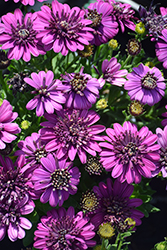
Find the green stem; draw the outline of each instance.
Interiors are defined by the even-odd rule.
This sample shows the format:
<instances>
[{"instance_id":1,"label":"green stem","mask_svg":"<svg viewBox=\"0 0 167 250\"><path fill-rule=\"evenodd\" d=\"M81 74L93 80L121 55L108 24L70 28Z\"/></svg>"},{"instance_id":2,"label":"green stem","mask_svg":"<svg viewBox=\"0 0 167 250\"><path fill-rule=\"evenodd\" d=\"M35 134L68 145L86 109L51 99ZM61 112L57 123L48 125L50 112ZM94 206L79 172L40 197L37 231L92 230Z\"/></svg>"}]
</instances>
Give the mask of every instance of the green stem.
<instances>
[{"instance_id":1,"label":"green stem","mask_svg":"<svg viewBox=\"0 0 167 250\"><path fill-rule=\"evenodd\" d=\"M68 69L69 68L81 57L77 56L76 56L72 62L68 65L67 66L65 70L66 72Z\"/></svg>"},{"instance_id":2,"label":"green stem","mask_svg":"<svg viewBox=\"0 0 167 250\"><path fill-rule=\"evenodd\" d=\"M105 239L102 240L101 250L105 250L105 248L104 243Z\"/></svg>"},{"instance_id":3,"label":"green stem","mask_svg":"<svg viewBox=\"0 0 167 250\"><path fill-rule=\"evenodd\" d=\"M131 54L130 56L129 54L128 56L124 62L123 63L121 67L122 68L124 68L125 65L129 63L129 62L132 58Z\"/></svg>"}]
</instances>

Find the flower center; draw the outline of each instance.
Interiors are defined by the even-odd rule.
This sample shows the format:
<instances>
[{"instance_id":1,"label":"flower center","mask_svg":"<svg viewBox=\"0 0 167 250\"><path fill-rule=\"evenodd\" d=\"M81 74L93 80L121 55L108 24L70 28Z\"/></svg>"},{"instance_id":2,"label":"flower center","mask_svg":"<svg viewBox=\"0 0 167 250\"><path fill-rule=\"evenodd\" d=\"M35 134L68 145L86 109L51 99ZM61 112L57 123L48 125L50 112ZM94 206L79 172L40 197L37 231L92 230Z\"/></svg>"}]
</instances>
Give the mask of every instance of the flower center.
<instances>
[{"instance_id":1,"label":"flower center","mask_svg":"<svg viewBox=\"0 0 167 250\"><path fill-rule=\"evenodd\" d=\"M104 215L104 220L110 222L112 222L115 217L116 219L120 218L124 220L131 215L130 208L132 208L128 206L128 202L127 197L122 197L114 196L116 197L105 198L107 197L102 198L102 201L104 209L106 213L105 217Z\"/></svg>"},{"instance_id":2,"label":"flower center","mask_svg":"<svg viewBox=\"0 0 167 250\"><path fill-rule=\"evenodd\" d=\"M10 222L11 223L13 224L13 223L17 226L19 222L19 217L20 219L21 214L22 213L18 212L18 205L13 202L11 206L8 205L10 204L5 203L1 204L0 211L0 227L9 226Z\"/></svg>"},{"instance_id":3,"label":"flower center","mask_svg":"<svg viewBox=\"0 0 167 250\"><path fill-rule=\"evenodd\" d=\"M52 248L53 249L58 250L56 249L63 250L65 249L69 250L65 235L67 234L74 235L72 236L77 235L79 234L81 230L80 229L76 227L76 223L74 223L74 220L68 216L64 217L62 217L55 220L57 221L53 221L51 225L49 223L48 226L51 227L50 234L51 241L49 243L48 241L48 246ZM74 239L69 240L70 242L71 240L74 245L75 238L74 236Z\"/></svg>"},{"instance_id":4,"label":"flower center","mask_svg":"<svg viewBox=\"0 0 167 250\"><path fill-rule=\"evenodd\" d=\"M66 21L61 21L60 24L61 29L64 31L66 31L69 25Z\"/></svg>"},{"instance_id":5,"label":"flower center","mask_svg":"<svg viewBox=\"0 0 167 250\"><path fill-rule=\"evenodd\" d=\"M87 191L86 193L82 195L80 206L81 206L82 210L88 213L92 213L91 214L96 212L97 207L98 209L99 203L99 197L98 199L93 191L89 192L91 191Z\"/></svg>"},{"instance_id":6,"label":"flower center","mask_svg":"<svg viewBox=\"0 0 167 250\"><path fill-rule=\"evenodd\" d=\"M147 72L147 73L142 79L141 77L142 86L148 89L154 89L157 85L157 79L158 81L157 77L154 76L154 73L150 74L152 73Z\"/></svg>"},{"instance_id":7,"label":"flower center","mask_svg":"<svg viewBox=\"0 0 167 250\"><path fill-rule=\"evenodd\" d=\"M57 169L51 174L52 184L54 186L53 191L57 189L68 191L71 176L67 169Z\"/></svg>"},{"instance_id":8,"label":"flower center","mask_svg":"<svg viewBox=\"0 0 167 250\"><path fill-rule=\"evenodd\" d=\"M75 109L72 113L72 114L67 115L66 114L64 118L58 118L58 122L56 124L53 128L56 135L56 137L58 137L60 142L64 145L65 148L68 148L71 144L75 146L78 149L84 142L84 145L86 145L92 135L89 135L89 132L87 122L89 120L84 121L84 119L83 117L79 117L80 111L76 110Z\"/></svg>"},{"instance_id":9,"label":"flower center","mask_svg":"<svg viewBox=\"0 0 167 250\"><path fill-rule=\"evenodd\" d=\"M27 178L24 178L24 176L16 170L11 170L6 172L3 171L0 176L0 201L7 202L8 206L9 205L15 200L19 197L19 200L23 199L28 191L28 186L24 184L27 182Z\"/></svg>"},{"instance_id":10,"label":"flower center","mask_svg":"<svg viewBox=\"0 0 167 250\"><path fill-rule=\"evenodd\" d=\"M40 164L40 160L42 157L46 157L47 155L47 153L44 144L41 148L37 148L35 152L34 151L35 158L38 164L39 162Z\"/></svg>"},{"instance_id":11,"label":"flower center","mask_svg":"<svg viewBox=\"0 0 167 250\"><path fill-rule=\"evenodd\" d=\"M85 95L82 93L86 87L88 79L89 78L84 79L84 75L79 74L81 73L77 73L73 76L75 77L70 81L70 83L74 91L78 94L82 96Z\"/></svg>"},{"instance_id":12,"label":"flower center","mask_svg":"<svg viewBox=\"0 0 167 250\"><path fill-rule=\"evenodd\" d=\"M129 142L123 149L122 151L123 153L128 155L130 157L134 156L134 154L135 156L138 150L138 148L135 143L131 142Z\"/></svg>"},{"instance_id":13,"label":"flower center","mask_svg":"<svg viewBox=\"0 0 167 250\"><path fill-rule=\"evenodd\" d=\"M94 174L96 175L100 175L102 171L102 164L100 163L98 158L96 157L90 156L87 161L85 168L85 169L90 175Z\"/></svg>"},{"instance_id":14,"label":"flower center","mask_svg":"<svg viewBox=\"0 0 167 250\"><path fill-rule=\"evenodd\" d=\"M18 32L19 36L24 39L25 38L27 38L29 34L29 31L26 29L20 29Z\"/></svg>"},{"instance_id":15,"label":"flower center","mask_svg":"<svg viewBox=\"0 0 167 250\"><path fill-rule=\"evenodd\" d=\"M61 12L61 14L58 10L54 15L53 11L51 11L52 18L49 21L49 27L46 27L46 29L50 30L52 34L54 33L55 37L56 35L55 39L58 39L62 37L65 37L69 39L77 39L79 35L78 36L78 32L79 32L83 29L84 25L80 22L81 18L76 13L76 11L75 10L71 16L70 17L70 13L66 13L63 8Z\"/></svg>"},{"instance_id":16,"label":"flower center","mask_svg":"<svg viewBox=\"0 0 167 250\"><path fill-rule=\"evenodd\" d=\"M167 147L165 148L161 148L160 153L160 160L161 166L165 168L166 172L167 170Z\"/></svg>"},{"instance_id":17,"label":"flower center","mask_svg":"<svg viewBox=\"0 0 167 250\"><path fill-rule=\"evenodd\" d=\"M88 9L88 11L87 16L84 17L92 21L92 24L90 26L92 27L96 27L100 25L101 24L102 16L102 12L100 15L95 8L94 10Z\"/></svg>"}]
</instances>

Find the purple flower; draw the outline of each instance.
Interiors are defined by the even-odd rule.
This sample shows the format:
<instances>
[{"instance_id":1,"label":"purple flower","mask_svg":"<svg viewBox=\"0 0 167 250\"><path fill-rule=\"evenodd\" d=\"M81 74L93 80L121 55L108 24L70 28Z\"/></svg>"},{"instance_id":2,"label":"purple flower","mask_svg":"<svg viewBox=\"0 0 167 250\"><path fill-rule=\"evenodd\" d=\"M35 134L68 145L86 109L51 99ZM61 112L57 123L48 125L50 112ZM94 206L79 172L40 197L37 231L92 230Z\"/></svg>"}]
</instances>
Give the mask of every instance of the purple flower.
<instances>
[{"instance_id":1,"label":"purple flower","mask_svg":"<svg viewBox=\"0 0 167 250\"><path fill-rule=\"evenodd\" d=\"M12 160L8 157L4 157L0 156L0 202L3 202L9 204L7 205L11 205L12 202L17 200L17 199L21 200L25 197L29 197L30 200L29 186L27 184L28 180L21 171L21 168L23 164L23 162L24 161L20 160L19 164L13 164ZM15 165L17 165L17 167L15 170Z\"/></svg>"},{"instance_id":2,"label":"purple flower","mask_svg":"<svg viewBox=\"0 0 167 250\"><path fill-rule=\"evenodd\" d=\"M45 118L49 120L40 124L46 128L41 128L41 138L50 141L46 145L46 151L57 150L57 154L56 155L58 159L60 159L65 156L65 157L69 157L72 162L75 159L77 152L80 159L83 164L87 162L87 157L86 152L91 155L96 156L96 151L100 153L101 149L96 141L103 141L103 136L97 135L106 129L103 125L92 125L100 119L100 117L97 113L92 110L88 111L88 110L62 110L59 112L57 112L57 115L51 115L45 114Z\"/></svg>"},{"instance_id":3,"label":"purple flower","mask_svg":"<svg viewBox=\"0 0 167 250\"><path fill-rule=\"evenodd\" d=\"M2 241L5 236L7 231L8 236L11 241L15 241L18 239L22 239L25 237L25 233L24 229L27 229L25 230L31 229L32 225L30 221L26 218L22 217L22 215L28 214L34 211L34 206L30 204L27 197L24 198L21 202L18 198L16 201L11 201L13 202L9 205L6 203L0 201L0 241L1 239Z\"/></svg>"},{"instance_id":4,"label":"purple flower","mask_svg":"<svg viewBox=\"0 0 167 250\"><path fill-rule=\"evenodd\" d=\"M34 232L35 236L34 241L35 239L34 247L38 249L43 249L48 250L53 249L66 250L70 249L77 250L84 250L89 247L93 247L96 243L95 241L91 240L95 235L94 226L90 223L88 218L83 216L83 212L79 212L75 215L74 207L70 206L67 211L61 206L58 211L56 208L51 211L47 212L47 216L43 216L41 219L41 223L39 223L37 227L38 229Z\"/></svg>"},{"instance_id":5,"label":"purple flower","mask_svg":"<svg viewBox=\"0 0 167 250\"><path fill-rule=\"evenodd\" d=\"M68 88L62 85L60 80L53 80L54 76L53 72L49 70L46 74L44 71L40 71L37 75L37 73L32 73L31 75L32 79L26 77L25 76L24 81L36 89L37 90L30 92L33 94L38 94L34 98L27 103L26 108L29 110L36 108L36 115L38 116L42 116L46 110L47 113L52 114L54 113L54 109L58 110L62 109L62 103L65 103L66 99L63 93L61 92Z\"/></svg>"},{"instance_id":6,"label":"purple flower","mask_svg":"<svg viewBox=\"0 0 167 250\"><path fill-rule=\"evenodd\" d=\"M93 31L94 37L92 41L91 39L91 44L96 44L94 45L98 46L104 43L107 43L109 39L113 38L118 32L118 25L113 16L111 16L112 10L113 12L113 7L109 4L102 1L98 1L100 2L91 3L88 7L88 9L85 9L85 18L86 18L92 21L92 23L90 26L95 30Z\"/></svg>"},{"instance_id":7,"label":"purple flower","mask_svg":"<svg viewBox=\"0 0 167 250\"><path fill-rule=\"evenodd\" d=\"M132 195L134 186L126 183L127 182L121 183L117 180L113 183L111 179L109 177L107 180L107 184L100 182L98 187L96 186L93 187L93 191L97 196L99 201L99 205L95 215L91 218L91 223L95 225L95 229L98 229L99 225L104 222L109 222L113 224L113 223L121 221L124 222L127 218L131 218L135 221L137 226L141 224L141 220L140 220L144 215L143 213L135 209L137 207L141 205L142 204L142 200L137 198L130 199L129 197Z\"/></svg>"},{"instance_id":8,"label":"purple flower","mask_svg":"<svg viewBox=\"0 0 167 250\"><path fill-rule=\"evenodd\" d=\"M35 4L35 0L14 0L15 3L18 3L19 1L24 5L28 5L28 3L31 7L32 6ZM47 0L36 0L40 2L46 1ZM4 0L6 2L9 0Z\"/></svg>"},{"instance_id":9,"label":"purple flower","mask_svg":"<svg viewBox=\"0 0 167 250\"><path fill-rule=\"evenodd\" d=\"M114 129L109 128L105 130L108 136L106 136L107 142L101 142L99 146L104 147L100 154L102 163L107 172L112 171L111 175L114 178L118 178L123 183L126 179L128 183L136 182L134 183L140 183L141 179L141 175L147 178L152 178L152 171L156 170L156 165L159 161L160 155L159 157L158 149L161 147L155 143L158 137L150 131L146 126L142 127L138 132L136 125L132 124L129 122L125 122L122 127L120 124L116 123L113 124Z\"/></svg>"},{"instance_id":10,"label":"purple flower","mask_svg":"<svg viewBox=\"0 0 167 250\"><path fill-rule=\"evenodd\" d=\"M158 139L157 138L158 144L159 144L161 148L160 149L160 164L163 177L166 178L167 176L167 126L165 126L163 131L161 128L157 128L156 131L156 132Z\"/></svg>"},{"instance_id":11,"label":"purple flower","mask_svg":"<svg viewBox=\"0 0 167 250\"><path fill-rule=\"evenodd\" d=\"M164 89L166 88L166 84L164 83L164 79L160 70L156 67L150 68L148 66L144 66L142 63L137 67L133 68L133 71L126 76L128 80L125 84L123 89L128 90L128 96L129 94L131 100L137 100L141 102L143 104L148 104L149 106L153 106L154 104L159 102L165 94Z\"/></svg>"},{"instance_id":12,"label":"purple flower","mask_svg":"<svg viewBox=\"0 0 167 250\"><path fill-rule=\"evenodd\" d=\"M166 126L167 125L167 112L163 113L162 112L162 116L166 118L166 119L165 119L161 122L162 126ZM167 110L167 105L165 107Z\"/></svg>"},{"instance_id":13,"label":"purple flower","mask_svg":"<svg viewBox=\"0 0 167 250\"><path fill-rule=\"evenodd\" d=\"M4 149L6 147L6 143L11 143L14 139L15 141L16 137L14 134L20 133L21 129L19 127L16 123L11 123L17 118L18 114L16 112L12 112L12 107L8 101L7 100L3 100L3 102L1 106L0 107L0 149Z\"/></svg>"},{"instance_id":14,"label":"purple flower","mask_svg":"<svg viewBox=\"0 0 167 250\"><path fill-rule=\"evenodd\" d=\"M3 33L0 37L0 44L3 44L1 49L9 49L8 54L8 58L10 59L14 59L18 60L22 57L25 62L30 61L31 57L31 54L36 57L40 54L45 54L45 53L42 47L41 47L39 39L36 38L37 32L33 27L33 23L36 18L36 13L27 13L24 18L23 14L20 9L15 9L14 14L10 13L7 14L1 17L4 24L4 29L5 29Z\"/></svg>"},{"instance_id":15,"label":"purple flower","mask_svg":"<svg viewBox=\"0 0 167 250\"><path fill-rule=\"evenodd\" d=\"M69 194L74 195L77 191L77 187L76 187L79 183L80 173L78 168L76 167L72 167L74 163L70 162L66 162L66 159L57 160L50 154L45 158L41 158L41 161L42 167L38 167L33 173L32 180L34 183L34 189L38 191L42 190L42 194L39 200L43 203L47 203L49 201L50 206L56 207L59 203L59 206L62 206L64 201L68 199L69 198Z\"/></svg>"},{"instance_id":16,"label":"purple flower","mask_svg":"<svg viewBox=\"0 0 167 250\"><path fill-rule=\"evenodd\" d=\"M22 216L23 215L31 213L34 209L34 204L31 199L30 191L29 187L27 183L28 180L20 170L22 165L18 165L16 169L15 169L11 159L6 156L4 160L1 155L0 158L0 214L0 241L5 237L7 231L9 239L12 241L16 241L17 239L21 239L25 237L25 233L24 229L30 229L32 226L31 222Z\"/></svg>"},{"instance_id":17,"label":"purple flower","mask_svg":"<svg viewBox=\"0 0 167 250\"><path fill-rule=\"evenodd\" d=\"M166 29L167 21L167 12L165 8L161 7L160 10L161 14L159 15L158 16L155 12L155 7L157 6L152 6L153 0L150 6L148 11L142 6L139 7L139 13L141 20L145 25L145 27L148 31L151 37L152 37L151 40L152 41L158 40L158 37L161 36L163 28L164 29Z\"/></svg>"},{"instance_id":18,"label":"purple flower","mask_svg":"<svg viewBox=\"0 0 167 250\"><path fill-rule=\"evenodd\" d=\"M128 71L124 69L122 70L120 70L121 66L121 64L116 61L118 60L114 57L110 59L110 61L109 62L106 58L102 63L102 66L103 78L107 80L106 81L114 85L122 87L126 81L126 79L124 78L122 78L128 74Z\"/></svg>"},{"instance_id":19,"label":"purple flower","mask_svg":"<svg viewBox=\"0 0 167 250\"><path fill-rule=\"evenodd\" d=\"M71 74L66 73L66 75L61 75L61 76L64 80L61 82L64 83L66 87L67 85L67 90L65 91L69 94L67 94L67 98L65 106L68 108L81 109L88 109L92 107L92 104L94 104L99 96L99 90L101 87L99 82L97 78L93 78L88 74L84 74L83 71L83 67L82 67L79 73L69 73Z\"/></svg>"},{"instance_id":20,"label":"purple flower","mask_svg":"<svg viewBox=\"0 0 167 250\"><path fill-rule=\"evenodd\" d=\"M156 53L156 57L157 56L159 61L162 62L163 62L163 67L166 68L167 68L167 30L165 29L163 30L162 31L162 35L158 37L158 40L155 46L156 50L155 49Z\"/></svg>"},{"instance_id":21,"label":"purple flower","mask_svg":"<svg viewBox=\"0 0 167 250\"><path fill-rule=\"evenodd\" d=\"M132 30L135 30L135 23L132 21L130 20L134 20L138 18L134 17L135 11L133 10L132 9L130 4L123 3L119 2L117 2L114 0L105 0L103 1L109 3L113 8L111 15L113 15L116 19L116 20L119 24L121 28L121 31L124 32L125 30L125 26ZM96 0L100 2L104 0L98 0Z\"/></svg>"},{"instance_id":22,"label":"purple flower","mask_svg":"<svg viewBox=\"0 0 167 250\"><path fill-rule=\"evenodd\" d=\"M34 27L39 33L37 37L42 39L43 44L44 44L47 51L52 49L57 53L61 52L65 56L67 55L69 50L74 52L75 51L84 49L84 45L89 45L89 41L93 39L93 35L88 31L92 31L92 29L86 26L92 23L90 20L84 20L84 11L77 7L70 9L69 5L65 4L63 5L56 0L52 2L52 9L47 6L42 6L40 11L37 13L38 17L35 23Z\"/></svg>"},{"instance_id":23,"label":"purple flower","mask_svg":"<svg viewBox=\"0 0 167 250\"><path fill-rule=\"evenodd\" d=\"M41 158L46 157L50 153L46 151L45 146L45 142L41 140L40 135L37 133L32 133L31 136L26 137L24 141L23 140L18 143L18 146L21 150L16 151L15 154L16 155L20 156L24 156L25 158L25 162L26 166L24 166L22 171L25 172L26 172L27 175L32 174L32 173L35 169L41 165Z\"/></svg>"}]
</instances>

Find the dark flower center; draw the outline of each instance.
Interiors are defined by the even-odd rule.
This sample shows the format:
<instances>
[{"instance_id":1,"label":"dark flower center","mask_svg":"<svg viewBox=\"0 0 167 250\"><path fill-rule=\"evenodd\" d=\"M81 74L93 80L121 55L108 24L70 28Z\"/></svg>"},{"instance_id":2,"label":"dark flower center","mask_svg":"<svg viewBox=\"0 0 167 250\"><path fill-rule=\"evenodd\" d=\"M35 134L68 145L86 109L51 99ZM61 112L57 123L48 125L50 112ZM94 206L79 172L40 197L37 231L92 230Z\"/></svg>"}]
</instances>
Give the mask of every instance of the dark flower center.
<instances>
[{"instance_id":1,"label":"dark flower center","mask_svg":"<svg viewBox=\"0 0 167 250\"><path fill-rule=\"evenodd\" d=\"M84 118L79 116L80 111L76 110L75 110L68 116L69 115L64 115L64 118L58 118L58 121L53 129L54 129L56 135L64 146L66 148L67 148L71 145L70 144L74 145L78 150L83 143L85 146L90 139L91 135L89 135L88 127L87 122L89 120L84 121Z\"/></svg>"},{"instance_id":2,"label":"dark flower center","mask_svg":"<svg viewBox=\"0 0 167 250\"><path fill-rule=\"evenodd\" d=\"M74 91L78 94L82 96L85 95L82 93L86 87L88 79L87 77L85 80L84 75L79 74L81 73L76 73L73 78L70 82L71 85Z\"/></svg>"},{"instance_id":3,"label":"dark flower center","mask_svg":"<svg viewBox=\"0 0 167 250\"><path fill-rule=\"evenodd\" d=\"M8 84L10 89L12 89L13 95L15 95L19 92L29 91L28 90L30 89L30 85L27 84L24 80L24 78L29 76L29 73L27 72L22 72L18 73L14 73L14 76L10 79L7 81L7 85Z\"/></svg>"},{"instance_id":4,"label":"dark flower center","mask_svg":"<svg viewBox=\"0 0 167 250\"><path fill-rule=\"evenodd\" d=\"M92 21L92 24L89 26L93 27L96 27L100 25L102 20L102 13L99 14L95 8L94 10L88 9L88 11L87 16L84 17Z\"/></svg>"},{"instance_id":5,"label":"dark flower center","mask_svg":"<svg viewBox=\"0 0 167 250\"><path fill-rule=\"evenodd\" d=\"M128 217L130 217L131 213L130 209L133 208L128 205L128 199L127 197L123 197L115 196L116 197L111 197L105 198L107 197L102 198L101 203L102 201L103 206L102 206L104 211L102 211L106 213L104 220L109 222L113 220L115 217L116 219L120 218L124 220Z\"/></svg>"},{"instance_id":6,"label":"dark flower center","mask_svg":"<svg viewBox=\"0 0 167 250\"><path fill-rule=\"evenodd\" d=\"M10 223L14 224L13 223L17 226L19 223L19 219L21 215L21 214L18 209L18 203L16 202L11 202L13 203L9 205L8 203L0 203L0 227L9 226Z\"/></svg>"},{"instance_id":7,"label":"dark flower center","mask_svg":"<svg viewBox=\"0 0 167 250\"><path fill-rule=\"evenodd\" d=\"M67 242L65 235L68 234L74 236L74 238L70 241L72 241L72 245L76 242L75 237L76 236L80 233L81 230L80 229L76 227L76 222L74 222L74 219L69 217L70 216L65 216L67 217L62 217L57 219L50 224L49 222L48 225L51 228L50 233L50 240L47 241L47 245L53 249L56 250L70 250L71 248Z\"/></svg>"},{"instance_id":8,"label":"dark flower center","mask_svg":"<svg viewBox=\"0 0 167 250\"><path fill-rule=\"evenodd\" d=\"M102 171L102 165L97 157L91 156L90 156L87 161L85 168L85 169L90 175L94 174L96 175L100 175Z\"/></svg>"},{"instance_id":9,"label":"dark flower center","mask_svg":"<svg viewBox=\"0 0 167 250\"><path fill-rule=\"evenodd\" d=\"M51 13L52 17L49 21L50 23L49 27L47 27L45 28L52 31L58 40L61 37L65 37L69 39L76 39L79 37L78 32L81 32L84 26L80 21L81 19L79 15L81 15L78 13L77 15L75 9L70 17L70 13L65 13L64 8L61 13L61 16L60 13L57 11L55 15L52 10Z\"/></svg>"},{"instance_id":10,"label":"dark flower center","mask_svg":"<svg viewBox=\"0 0 167 250\"><path fill-rule=\"evenodd\" d=\"M128 42L127 46L128 52L130 55L134 56L140 53L141 49L141 43L135 39L130 39Z\"/></svg>"},{"instance_id":11,"label":"dark flower center","mask_svg":"<svg viewBox=\"0 0 167 250\"><path fill-rule=\"evenodd\" d=\"M24 39L24 38L28 37L29 33L30 32L26 29L20 29L18 32L19 36Z\"/></svg>"},{"instance_id":12,"label":"dark flower center","mask_svg":"<svg viewBox=\"0 0 167 250\"><path fill-rule=\"evenodd\" d=\"M5 51L0 50L0 69L5 69L9 66L11 61L9 60L6 53L5 52Z\"/></svg>"},{"instance_id":13,"label":"dark flower center","mask_svg":"<svg viewBox=\"0 0 167 250\"><path fill-rule=\"evenodd\" d=\"M7 203L9 206L12 202L12 201L17 200L18 197L20 201L22 199L23 199L28 192L29 189L27 185L25 185L28 179L23 176L23 174L18 172L18 170L13 170L11 169L6 172L3 171L0 176L0 202L2 201Z\"/></svg>"},{"instance_id":14,"label":"dark flower center","mask_svg":"<svg viewBox=\"0 0 167 250\"><path fill-rule=\"evenodd\" d=\"M53 190L58 189L68 191L70 180L71 176L72 177L68 171L68 169L57 169L51 174L52 184L54 186Z\"/></svg>"},{"instance_id":15,"label":"dark flower center","mask_svg":"<svg viewBox=\"0 0 167 250\"><path fill-rule=\"evenodd\" d=\"M47 155L47 153L44 144L41 148L37 148L35 152L34 151L35 158L38 164L39 162L40 164L40 161L42 157L46 157Z\"/></svg>"},{"instance_id":16,"label":"dark flower center","mask_svg":"<svg viewBox=\"0 0 167 250\"><path fill-rule=\"evenodd\" d=\"M16 46L17 45L21 44L24 45L29 42L32 44L33 44L36 37L37 32L34 30L33 29L33 24L30 18L28 18L26 24L24 24L24 15L22 18L22 24L20 25L19 21L17 21L17 25L16 29L11 23L12 36L15 41Z\"/></svg>"},{"instance_id":17,"label":"dark flower center","mask_svg":"<svg viewBox=\"0 0 167 250\"><path fill-rule=\"evenodd\" d=\"M119 160L120 162L120 164L127 164L131 161L134 164L138 164L140 161L140 165L143 165L142 160L143 154L145 153L146 145L141 145L142 139L137 135L131 134L131 131L125 131L124 134L122 132L116 139L116 141L113 141L113 143L115 155Z\"/></svg>"},{"instance_id":18,"label":"dark flower center","mask_svg":"<svg viewBox=\"0 0 167 250\"><path fill-rule=\"evenodd\" d=\"M82 209L83 210L88 213L95 213L97 208L98 208L99 204L99 198L97 198L97 197L93 191L87 191L86 193L82 195L81 201L80 205Z\"/></svg>"},{"instance_id":19,"label":"dark flower center","mask_svg":"<svg viewBox=\"0 0 167 250\"><path fill-rule=\"evenodd\" d=\"M147 72L145 76L142 78L141 77L142 86L148 89L152 89L156 88L157 84L157 82L158 78L154 76L154 73L150 74L152 73Z\"/></svg>"},{"instance_id":20,"label":"dark flower center","mask_svg":"<svg viewBox=\"0 0 167 250\"><path fill-rule=\"evenodd\" d=\"M167 170L167 147L165 148L161 148L160 155L160 160L161 166L165 168L166 172Z\"/></svg>"}]
</instances>

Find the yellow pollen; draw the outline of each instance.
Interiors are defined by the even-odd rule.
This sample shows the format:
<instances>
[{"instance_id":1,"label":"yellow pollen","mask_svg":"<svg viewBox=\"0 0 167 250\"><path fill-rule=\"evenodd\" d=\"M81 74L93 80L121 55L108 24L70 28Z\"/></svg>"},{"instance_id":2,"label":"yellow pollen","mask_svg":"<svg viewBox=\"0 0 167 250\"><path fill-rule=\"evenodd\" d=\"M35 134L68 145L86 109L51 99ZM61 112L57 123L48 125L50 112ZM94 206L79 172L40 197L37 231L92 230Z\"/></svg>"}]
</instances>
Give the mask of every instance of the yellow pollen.
<instances>
[{"instance_id":1,"label":"yellow pollen","mask_svg":"<svg viewBox=\"0 0 167 250\"><path fill-rule=\"evenodd\" d=\"M106 222L107 223L104 223L99 226L99 230L98 233L102 238L109 239L113 236L114 236L115 233L113 232L115 231L113 227L112 227L110 223Z\"/></svg>"},{"instance_id":2,"label":"yellow pollen","mask_svg":"<svg viewBox=\"0 0 167 250\"><path fill-rule=\"evenodd\" d=\"M146 29L145 30L145 26L144 23L140 22L137 24L136 23L136 28L135 29L136 33L140 34L144 34Z\"/></svg>"},{"instance_id":3,"label":"yellow pollen","mask_svg":"<svg viewBox=\"0 0 167 250\"><path fill-rule=\"evenodd\" d=\"M129 111L131 115L135 116L139 116L140 115L144 112L143 105L138 101L132 101L129 107Z\"/></svg>"},{"instance_id":4,"label":"yellow pollen","mask_svg":"<svg viewBox=\"0 0 167 250\"><path fill-rule=\"evenodd\" d=\"M78 49L78 55L81 57L86 57L84 58L91 56L93 53L93 46L91 45L85 45L84 48L84 50L80 51Z\"/></svg>"},{"instance_id":5,"label":"yellow pollen","mask_svg":"<svg viewBox=\"0 0 167 250\"><path fill-rule=\"evenodd\" d=\"M29 128L31 124L32 123L26 120L25 120L21 122L21 128L25 130Z\"/></svg>"},{"instance_id":6,"label":"yellow pollen","mask_svg":"<svg viewBox=\"0 0 167 250\"><path fill-rule=\"evenodd\" d=\"M110 48L114 50L118 48L118 44L117 40L113 39L111 39L108 44Z\"/></svg>"},{"instance_id":7,"label":"yellow pollen","mask_svg":"<svg viewBox=\"0 0 167 250\"><path fill-rule=\"evenodd\" d=\"M99 109L104 109L108 106L107 101L103 98L104 99L100 99L96 104L96 108Z\"/></svg>"},{"instance_id":8,"label":"yellow pollen","mask_svg":"<svg viewBox=\"0 0 167 250\"><path fill-rule=\"evenodd\" d=\"M147 67L152 68L155 66L153 62L149 61L146 63L145 62L145 66L149 66Z\"/></svg>"}]
</instances>

